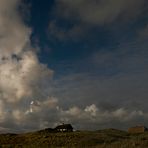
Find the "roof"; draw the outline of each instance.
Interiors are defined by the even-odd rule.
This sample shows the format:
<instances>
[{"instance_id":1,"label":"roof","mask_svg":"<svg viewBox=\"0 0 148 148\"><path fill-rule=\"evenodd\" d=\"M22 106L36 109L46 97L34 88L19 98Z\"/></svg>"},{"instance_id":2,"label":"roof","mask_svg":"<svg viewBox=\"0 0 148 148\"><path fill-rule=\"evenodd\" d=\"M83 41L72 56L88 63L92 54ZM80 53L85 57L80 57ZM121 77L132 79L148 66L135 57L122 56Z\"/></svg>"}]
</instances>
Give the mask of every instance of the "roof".
<instances>
[{"instance_id":1,"label":"roof","mask_svg":"<svg viewBox=\"0 0 148 148\"><path fill-rule=\"evenodd\" d=\"M72 124L63 124L58 126L54 129L72 129L74 128L70 125Z\"/></svg>"},{"instance_id":2,"label":"roof","mask_svg":"<svg viewBox=\"0 0 148 148\"><path fill-rule=\"evenodd\" d=\"M144 126L136 126L135 127L131 127L128 129L148 129Z\"/></svg>"}]
</instances>

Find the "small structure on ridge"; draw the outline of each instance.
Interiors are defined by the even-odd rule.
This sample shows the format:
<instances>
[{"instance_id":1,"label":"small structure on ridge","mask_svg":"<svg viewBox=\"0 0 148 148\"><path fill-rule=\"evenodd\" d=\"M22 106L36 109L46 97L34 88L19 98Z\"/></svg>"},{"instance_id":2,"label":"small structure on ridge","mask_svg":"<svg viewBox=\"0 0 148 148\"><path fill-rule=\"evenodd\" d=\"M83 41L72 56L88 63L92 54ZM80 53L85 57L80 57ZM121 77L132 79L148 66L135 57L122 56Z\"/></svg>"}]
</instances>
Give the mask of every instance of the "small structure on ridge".
<instances>
[{"instance_id":1,"label":"small structure on ridge","mask_svg":"<svg viewBox=\"0 0 148 148\"><path fill-rule=\"evenodd\" d=\"M57 128L56 126L54 130L58 132L73 132L73 128L71 124L61 124L63 125L58 125Z\"/></svg>"},{"instance_id":2,"label":"small structure on ridge","mask_svg":"<svg viewBox=\"0 0 148 148\"><path fill-rule=\"evenodd\" d=\"M147 129L145 126L137 126L133 127L130 127L128 130L129 133L143 133L147 131L148 131L148 127Z\"/></svg>"}]
</instances>

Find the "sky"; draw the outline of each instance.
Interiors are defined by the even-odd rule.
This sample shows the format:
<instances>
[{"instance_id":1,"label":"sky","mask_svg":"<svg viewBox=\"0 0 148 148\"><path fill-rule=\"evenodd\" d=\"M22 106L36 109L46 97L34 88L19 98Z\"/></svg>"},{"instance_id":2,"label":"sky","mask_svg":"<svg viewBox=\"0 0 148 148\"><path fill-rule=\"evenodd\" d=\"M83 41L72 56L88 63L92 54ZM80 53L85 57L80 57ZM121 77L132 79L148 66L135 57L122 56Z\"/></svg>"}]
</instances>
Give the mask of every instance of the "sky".
<instances>
[{"instance_id":1,"label":"sky","mask_svg":"<svg viewBox=\"0 0 148 148\"><path fill-rule=\"evenodd\" d=\"M148 126L148 95L147 91L148 87L148 45L147 41L148 37L148 0L52 0L0 0L0 132L24 132L37 130L50 127L52 128L62 123L71 123L75 130L96 130L106 128L111 128L126 129L131 126L140 125Z\"/></svg>"}]
</instances>

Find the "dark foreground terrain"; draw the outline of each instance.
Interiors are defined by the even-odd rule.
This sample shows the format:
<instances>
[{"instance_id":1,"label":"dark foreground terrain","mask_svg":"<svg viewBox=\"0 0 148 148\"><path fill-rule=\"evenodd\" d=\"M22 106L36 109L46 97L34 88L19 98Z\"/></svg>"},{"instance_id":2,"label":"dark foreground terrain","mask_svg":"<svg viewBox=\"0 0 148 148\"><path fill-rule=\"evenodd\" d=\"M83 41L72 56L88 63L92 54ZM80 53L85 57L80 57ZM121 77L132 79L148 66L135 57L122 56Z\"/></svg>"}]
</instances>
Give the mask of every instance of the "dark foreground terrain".
<instances>
[{"instance_id":1,"label":"dark foreground terrain","mask_svg":"<svg viewBox=\"0 0 148 148\"><path fill-rule=\"evenodd\" d=\"M96 131L79 131L67 133L55 133L49 132L51 131L47 129L41 131L29 133L21 134L1 134L0 137L0 148L14 148L12 147L19 148L21 147L26 148L55 148L53 147L61 148L59 147L66 148L70 148L68 147L74 148L76 147L81 148L85 148L89 147L96 148L148 148L148 132L147 132L140 134L130 134L126 132L113 129L109 129Z\"/></svg>"}]
</instances>

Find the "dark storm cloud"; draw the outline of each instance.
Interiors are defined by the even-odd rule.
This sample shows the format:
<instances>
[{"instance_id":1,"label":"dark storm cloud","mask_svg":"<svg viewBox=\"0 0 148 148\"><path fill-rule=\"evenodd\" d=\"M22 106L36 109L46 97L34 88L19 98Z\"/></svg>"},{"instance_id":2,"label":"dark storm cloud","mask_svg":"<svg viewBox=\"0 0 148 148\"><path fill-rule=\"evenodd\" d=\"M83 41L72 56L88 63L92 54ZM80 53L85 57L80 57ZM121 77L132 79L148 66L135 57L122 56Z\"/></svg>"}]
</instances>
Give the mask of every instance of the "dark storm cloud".
<instances>
[{"instance_id":1,"label":"dark storm cloud","mask_svg":"<svg viewBox=\"0 0 148 148\"><path fill-rule=\"evenodd\" d=\"M73 41L77 40L81 40L84 38L89 38L90 35L94 36L96 32L91 33L93 28L97 28L97 30L102 29L101 27L107 27L104 29L109 30L114 28L115 32L116 28L121 28L119 27L125 28L125 26L131 23L131 24L135 22L139 19L140 19L142 15L146 14L148 9L146 0L140 0L142 1L136 0L92 0L74 0L76 1L68 0L56 0L53 12L54 19L49 21L48 33L51 37L52 38L53 37L61 41L73 40ZM66 24L70 24L70 26L69 27L65 27L61 26L61 19Z\"/></svg>"},{"instance_id":2,"label":"dark storm cloud","mask_svg":"<svg viewBox=\"0 0 148 148\"><path fill-rule=\"evenodd\" d=\"M74 0L76 1L70 0L57 0L57 12L60 17L61 14L61 16L72 19L79 19L80 21L96 25L100 25L108 23L112 23L112 22L120 19L127 20L137 18L143 11L144 5L146 1L144 0L139 1L139 0L95 0Z\"/></svg>"},{"instance_id":3,"label":"dark storm cloud","mask_svg":"<svg viewBox=\"0 0 148 148\"><path fill-rule=\"evenodd\" d=\"M148 25L145 25L144 27L138 30L138 37L140 38L137 38L141 41L147 42L146 41L148 37Z\"/></svg>"},{"instance_id":4,"label":"dark storm cloud","mask_svg":"<svg viewBox=\"0 0 148 148\"><path fill-rule=\"evenodd\" d=\"M88 29L81 24L76 24L71 27L68 30L67 28L63 29L62 27L59 27L57 22L55 21L51 22L50 21L48 28L49 35L53 35L51 36L61 41L66 41L70 40L77 41L77 39L84 38L84 36L85 30Z\"/></svg>"}]
</instances>

